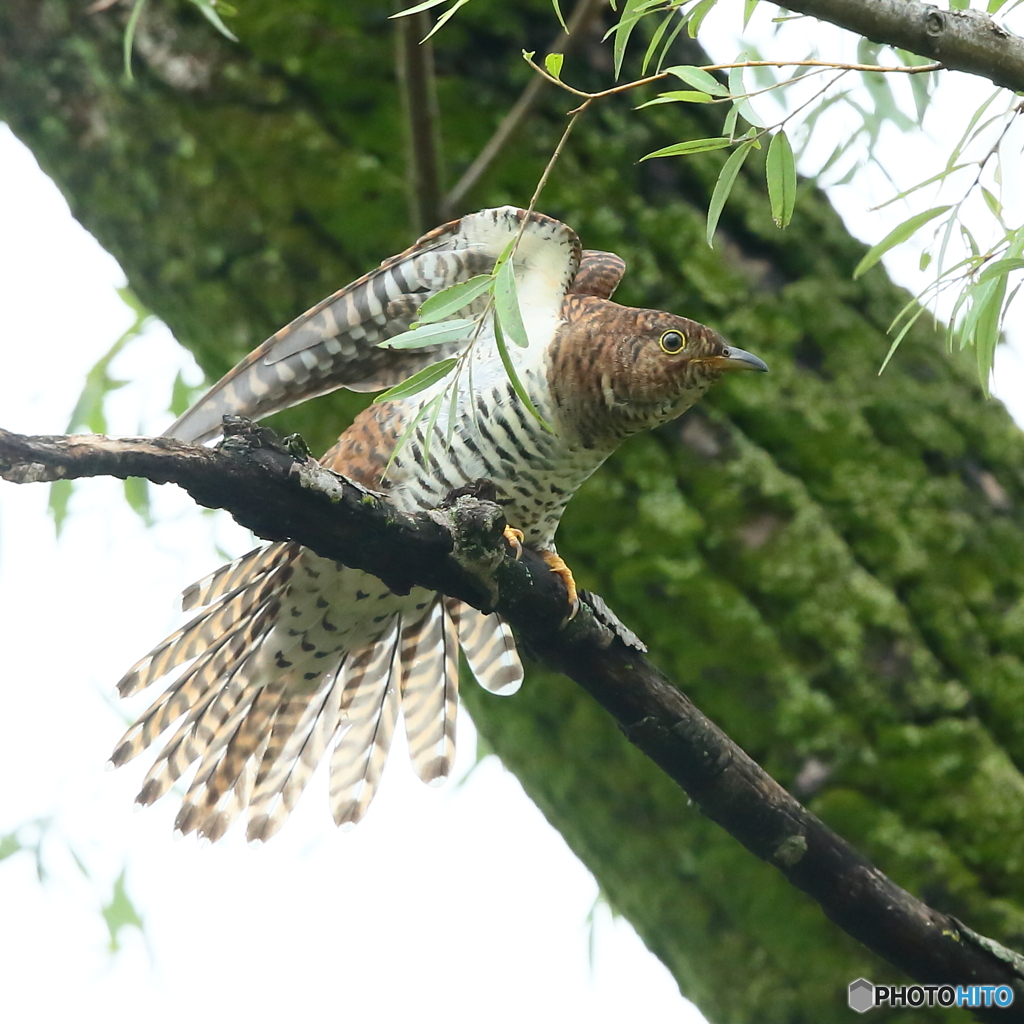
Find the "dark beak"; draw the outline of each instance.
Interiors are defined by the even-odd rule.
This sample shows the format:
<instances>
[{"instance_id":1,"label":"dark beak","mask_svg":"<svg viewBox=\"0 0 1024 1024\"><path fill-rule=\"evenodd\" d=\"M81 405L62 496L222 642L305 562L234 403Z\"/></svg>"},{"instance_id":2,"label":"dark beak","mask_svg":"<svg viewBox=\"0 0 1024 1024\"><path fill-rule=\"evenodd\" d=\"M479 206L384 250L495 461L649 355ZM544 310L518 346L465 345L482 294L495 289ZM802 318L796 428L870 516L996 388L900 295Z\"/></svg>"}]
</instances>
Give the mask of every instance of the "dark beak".
<instances>
[{"instance_id":1,"label":"dark beak","mask_svg":"<svg viewBox=\"0 0 1024 1024\"><path fill-rule=\"evenodd\" d=\"M749 352L737 347L728 345L723 355L709 358L705 362L717 370L752 370L766 372L770 369L761 359Z\"/></svg>"}]
</instances>

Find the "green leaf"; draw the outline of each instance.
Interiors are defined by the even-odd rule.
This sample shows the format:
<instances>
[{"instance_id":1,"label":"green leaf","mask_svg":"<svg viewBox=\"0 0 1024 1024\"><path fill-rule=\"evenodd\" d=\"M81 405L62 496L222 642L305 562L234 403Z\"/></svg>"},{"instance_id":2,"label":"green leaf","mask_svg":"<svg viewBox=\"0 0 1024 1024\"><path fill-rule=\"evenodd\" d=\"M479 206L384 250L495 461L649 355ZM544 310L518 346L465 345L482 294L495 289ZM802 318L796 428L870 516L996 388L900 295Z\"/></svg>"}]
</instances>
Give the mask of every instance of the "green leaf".
<instances>
[{"instance_id":1,"label":"green leaf","mask_svg":"<svg viewBox=\"0 0 1024 1024\"><path fill-rule=\"evenodd\" d=\"M225 37L234 42L238 42L238 37L233 34L226 26L223 22L218 11L210 0L190 0L202 13L211 24ZM225 9L225 5L220 5L221 9Z\"/></svg>"},{"instance_id":2,"label":"green leaf","mask_svg":"<svg viewBox=\"0 0 1024 1024\"><path fill-rule=\"evenodd\" d=\"M120 948L120 934L125 927L135 927L143 932L143 922L126 891L125 882L125 869L121 873L115 883L111 901L102 907L102 915L110 933L109 949L111 953L116 953Z\"/></svg>"},{"instance_id":3,"label":"green leaf","mask_svg":"<svg viewBox=\"0 0 1024 1024\"><path fill-rule=\"evenodd\" d=\"M1 861L25 849L17 837L17 831L0 836L0 861Z\"/></svg>"},{"instance_id":4,"label":"green leaf","mask_svg":"<svg viewBox=\"0 0 1024 1024\"><path fill-rule=\"evenodd\" d=\"M756 142L752 140L740 144L728 158L723 166L715 185L709 205L707 221L706 238L709 246L713 246L713 236L722 211L741 168Z\"/></svg>"},{"instance_id":5,"label":"green leaf","mask_svg":"<svg viewBox=\"0 0 1024 1024\"><path fill-rule=\"evenodd\" d=\"M948 167L942 171L896 195L872 209L878 210L882 209L903 198L941 179L943 179L949 174L968 166L970 164L964 163L952 167Z\"/></svg>"},{"instance_id":6,"label":"green leaf","mask_svg":"<svg viewBox=\"0 0 1024 1024\"><path fill-rule=\"evenodd\" d=\"M666 73L671 74L697 89L715 96L724 97L729 95L728 90L723 86L708 72L699 67L685 66L674 66L666 69Z\"/></svg>"},{"instance_id":7,"label":"green leaf","mask_svg":"<svg viewBox=\"0 0 1024 1024\"><path fill-rule=\"evenodd\" d=\"M192 404L198 392L205 389L205 384L197 387L192 387L185 382L181 372L179 370L172 385L171 396L168 411L176 418L186 411Z\"/></svg>"},{"instance_id":8,"label":"green leaf","mask_svg":"<svg viewBox=\"0 0 1024 1024\"><path fill-rule=\"evenodd\" d=\"M988 189L984 186L980 186L986 204L992 213L998 220L1002 221L1002 205L996 196Z\"/></svg>"},{"instance_id":9,"label":"green leaf","mask_svg":"<svg viewBox=\"0 0 1024 1024\"><path fill-rule=\"evenodd\" d=\"M797 180L795 162L792 149L785 131L780 129L772 138L767 154L766 167L767 182L772 216L778 228L784 228L790 223L795 207Z\"/></svg>"},{"instance_id":10,"label":"green leaf","mask_svg":"<svg viewBox=\"0 0 1024 1024\"><path fill-rule=\"evenodd\" d=\"M523 320L517 294L513 261L509 260L501 266L496 279L494 292L496 320L500 322L503 329L519 347L528 347L529 341Z\"/></svg>"},{"instance_id":11,"label":"green leaf","mask_svg":"<svg viewBox=\"0 0 1024 1024\"><path fill-rule=\"evenodd\" d=\"M1012 271L1024 269L1024 259L1020 258L1011 258L1009 259L1001 259L991 264L980 274L978 279L979 283L989 280L994 277L1007 275Z\"/></svg>"},{"instance_id":12,"label":"green leaf","mask_svg":"<svg viewBox=\"0 0 1024 1024\"><path fill-rule=\"evenodd\" d=\"M433 426L436 422L437 413L444 396L444 390L427 403L415 410L394 446L382 476L386 477L393 463L413 434L419 424L426 416L430 415L428 429L424 434L424 445L422 454L424 462L428 461L432 437ZM451 389L457 392L457 388Z\"/></svg>"},{"instance_id":13,"label":"green leaf","mask_svg":"<svg viewBox=\"0 0 1024 1024\"><path fill-rule=\"evenodd\" d=\"M930 265L932 258L931 253L927 251L922 251L919 260L919 270L923 272Z\"/></svg>"},{"instance_id":14,"label":"green leaf","mask_svg":"<svg viewBox=\"0 0 1024 1024\"><path fill-rule=\"evenodd\" d=\"M69 845L67 849L79 870L85 878L91 878L90 873L87 867L73 848L72 849Z\"/></svg>"},{"instance_id":15,"label":"green leaf","mask_svg":"<svg viewBox=\"0 0 1024 1024\"><path fill-rule=\"evenodd\" d=\"M420 326L378 343L377 347L385 349L414 349L427 347L464 339L479 321L467 319L454 319L437 323Z\"/></svg>"},{"instance_id":16,"label":"green leaf","mask_svg":"<svg viewBox=\"0 0 1024 1024\"><path fill-rule=\"evenodd\" d=\"M626 0L622 13L618 22L609 33L614 35L613 52L614 78L619 78L627 44L631 34L643 15L643 8L650 5L644 0Z\"/></svg>"},{"instance_id":17,"label":"green leaf","mask_svg":"<svg viewBox=\"0 0 1024 1024\"><path fill-rule=\"evenodd\" d=\"M1003 275L982 286L995 285L985 298L976 320L973 339L975 346L979 377L987 395L989 390L989 379L994 360L994 352L999 340L1001 322L1008 279Z\"/></svg>"},{"instance_id":18,"label":"green leaf","mask_svg":"<svg viewBox=\"0 0 1024 1024\"><path fill-rule=\"evenodd\" d=\"M406 398L416 394L428 388L448 374L458 361L454 358L447 358L427 366L397 386L376 397L375 402L381 402L401 398Z\"/></svg>"},{"instance_id":19,"label":"green leaf","mask_svg":"<svg viewBox=\"0 0 1024 1024\"><path fill-rule=\"evenodd\" d=\"M552 5L558 21L564 32L568 33L568 28L562 12L560 6L559 0L552 0Z\"/></svg>"},{"instance_id":20,"label":"green leaf","mask_svg":"<svg viewBox=\"0 0 1024 1024\"><path fill-rule=\"evenodd\" d=\"M881 376L903 339L922 314L926 312L926 307L922 305L918 307L914 314L903 327L893 341L878 371L878 375Z\"/></svg>"},{"instance_id":21,"label":"green leaf","mask_svg":"<svg viewBox=\"0 0 1024 1024\"><path fill-rule=\"evenodd\" d=\"M744 4L743 25L743 29L745 30L753 13L757 6L758 0L745 0Z\"/></svg>"},{"instance_id":22,"label":"green leaf","mask_svg":"<svg viewBox=\"0 0 1024 1024\"><path fill-rule=\"evenodd\" d=\"M70 498L73 492L73 484L71 480L61 479L51 482L49 491L48 509L54 521L55 535L59 537L67 517Z\"/></svg>"},{"instance_id":23,"label":"green leaf","mask_svg":"<svg viewBox=\"0 0 1024 1024\"><path fill-rule=\"evenodd\" d=\"M420 307L417 316L417 323L423 325L441 321L464 308L492 287L493 279L490 274L481 274L446 288L427 299Z\"/></svg>"},{"instance_id":24,"label":"green leaf","mask_svg":"<svg viewBox=\"0 0 1024 1024\"><path fill-rule=\"evenodd\" d=\"M980 248L977 243L972 233L965 224L961 224L960 228L963 239L966 243L975 257L979 257L981 252Z\"/></svg>"},{"instance_id":25,"label":"green leaf","mask_svg":"<svg viewBox=\"0 0 1024 1024\"><path fill-rule=\"evenodd\" d=\"M918 73L909 76L919 124L922 121L926 113L931 100L935 79L933 74Z\"/></svg>"},{"instance_id":26,"label":"green leaf","mask_svg":"<svg viewBox=\"0 0 1024 1024\"><path fill-rule=\"evenodd\" d=\"M514 367L501 327L500 321L496 318L494 323L496 344L501 360L514 391L527 409L537 420L542 427L549 432L553 432L551 427L541 415L527 393Z\"/></svg>"},{"instance_id":27,"label":"green leaf","mask_svg":"<svg viewBox=\"0 0 1024 1024\"><path fill-rule=\"evenodd\" d=\"M412 7L408 8L389 16L390 19L395 19L412 15L432 8L438 6L447 0L423 0L425 1Z\"/></svg>"},{"instance_id":28,"label":"green leaf","mask_svg":"<svg viewBox=\"0 0 1024 1024\"><path fill-rule=\"evenodd\" d=\"M897 245L907 240L923 226L942 214L948 211L951 207L947 205L928 210L913 216L899 225L868 251L854 270L853 277L857 279L878 262L881 256Z\"/></svg>"},{"instance_id":29,"label":"green leaf","mask_svg":"<svg viewBox=\"0 0 1024 1024\"><path fill-rule=\"evenodd\" d=\"M450 447L458 419L459 388L456 385L449 388L450 393L448 422L446 427L445 436L445 444ZM440 408L440 403L432 416L430 429L433 429L433 423L436 422L437 414ZM472 380L470 379L469 395L472 395ZM443 394L437 397L443 398Z\"/></svg>"},{"instance_id":30,"label":"green leaf","mask_svg":"<svg viewBox=\"0 0 1024 1024\"><path fill-rule=\"evenodd\" d=\"M660 23L653 34L642 62L641 71L641 75L646 75L651 62L657 52L660 43L666 30L672 22L672 20L678 16L675 10L670 10L665 16Z\"/></svg>"},{"instance_id":31,"label":"green leaf","mask_svg":"<svg viewBox=\"0 0 1024 1024\"><path fill-rule=\"evenodd\" d=\"M974 127L994 100L1002 94L1002 90L996 89L979 107L972 116L961 138L953 149L947 162L947 167L952 167L959 159L961 152L971 136Z\"/></svg>"},{"instance_id":32,"label":"green leaf","mask_svg":"<svg viewBox=\"0 0 1024 1024\"><path fill-rule=\"evenodd\" d=\"M109 373L109 366L116 356L147 328L152 316L127 288L118 290L119 295L135 313L135 319L132 325L115 341L111 347L88 371L81 393L71 414L65 433L72 433L81 429L96 433L106 433L106 423L104 407L107 396L128 382L112 378Z\"/></svg>"},{"instance_id":33,"label":"green leaf","mask_svg":"<svg viewBox=\"0 0 1024 1024\"><path fill-rule=\"evenodd\" d=\"M678 143L650 153L641 158L641 162L654 158L683 155L726 148L733 144L733 140L727 137L717 137L689 141Z\"/></svg>"},{"instance_id":34,"label":"green leaf","mask_svg":"<svg viewBox=\"0 0 1024 1024\"><path fill-rule=\"evenodd\" d=\"M729 70L728 76L729 90L740 113L750 124L760 128L766 128L764 122L753 109L746 95L747 90L744 85L743 78L744 68L736 67ZM735 63L739 63L749 59L747 52L742 52L735 58Z\"/></svg>"},{"instance_id":35,"label":"green leaf","mask_svg":"<svg viewBox=\"0 0 1024 1024\"><path fill-rule=\"evenodd\" d=\"M708 103L714 101L712 97L706 93L693 91L672 91L661 93L658 97L639 105L635 109L639 110L654 105L679 102L689 102Z\"/></svg>"},{"instance_id":36,"label":"green leaf","mask_svg":"<svg viewBox=\"0 0 1024 1024\"><path fill-rule=\"evenodd\" d=\"M147 0L136 0L125 28L123 39L123 56L125 77L130 81L134 78L131 65L131 60L134 38L140 16Z\"/></svg>"},{"instance_id":37,"label":"green leaf","mask_svg":"<svg viewBox=\"0 0 1024 1024\"><path fill-rule=\"evenodd\" d=\"M656 70L660 74L665 61L675 41L685 26L685 22L683 18L676 15L672 29L667 35L662 43L661 50L656 63Z\"/></svg>"},{"instance_id":38,"label":"green leaf","mask_svg":"<svg viewBox=\"0 0 1024 1024\"><path fill-rule=\"evenodd\" d=\"M737 106L734 103L730 108L729 112L726 117L723 127L723 133L731 139L735 138L736 127L739 111Z\"/></svg>"},{"instance_id":39,"label":"green leaf","mask_svg":"<svg viewBox=\"0 0 1024 1024\"><path fill-rule=\"evenodd\" d=\"M564 59L564 54L560 53L549 53L544 60L545 67L549 74L556 79L560 78L561 71Z\"/></svg>"},{"instance_id":40,"label":"green leaf","mask_svg":"<svg viewBox=\"0 0 1024 1024\"><path fill-rule=\"evenodd\" d=\"M150 504L149 483L145 478L137 477L127 477L123 483L125 497L129 505L143 521L147 527L151 527L154 521L151 512Z\"/></svg>"},{"instance_id":41,"label":"green leaf","mask_svg":"<svg viewBox=\"0 0 1024 1024\"><path fill-rule=\"evenodd\" d=\"M455 0L455 3L446 11L441 16L430 31L421 42L425 42L441 29L441 28L459 9L469 2L469 0Z\"/></svg>"},{"instance_id":42,"label":"green leaf","mask_svg":"<svg viewBox=\"0 0 1024 1024\"><path fill-rule=\"evenodd\" d=\"M519 235L517 234L510 239L504 247L495 262L491 277L496 277L501 268L511 257L519 242Z\"/></svg>"},{"instance_id":43,"label":"green leaf","mask_svg":"<svg viewBox=\"0 0 1024 1024\"><path fill-rule=\"evenodd\" d=\"M700 0L686 18L687 30L690 38L696 38L703 21L717 3L717 0Z\"/></svg>"}]
</instances>

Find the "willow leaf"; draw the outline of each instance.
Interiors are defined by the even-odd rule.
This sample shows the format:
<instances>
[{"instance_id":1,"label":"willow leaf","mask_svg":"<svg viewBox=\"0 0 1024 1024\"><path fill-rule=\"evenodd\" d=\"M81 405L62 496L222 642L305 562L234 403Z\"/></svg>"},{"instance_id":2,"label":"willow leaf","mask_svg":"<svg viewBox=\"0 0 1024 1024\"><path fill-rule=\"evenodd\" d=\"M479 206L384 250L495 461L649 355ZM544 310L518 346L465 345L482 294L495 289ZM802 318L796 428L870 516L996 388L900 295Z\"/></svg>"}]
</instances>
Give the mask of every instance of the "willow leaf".
<instances>
[{"instance_id":1,"label":"willow leaf","mask_svg":"<svg viewBox=\"0 0 1024 1024\"><path fill-rule=\"evenodd\" d=\"M881 256L897 245L907 240L923 226L950 209L950 204L928 210L913 216L899 225L868 251L856 267L853 274L854 279L858 278L880 260Z\"/></svg>"},{"instance_id":2,"label":"willow leaf","mask_svg":"<svg viewBox=\"0 0 1024 1024\"><path fill-rule=\"evenodd\" d=\"M490 274L477 275L465 281L450 286L430 297L420 306L416 319L417 324L425 325L444 320L462 309L484 293L491 287L493 279Z\"/></svg>"},{"instance_id":3,"label":"willow leaf","mask_svg":"<svg viewBox=\"0 0 1024 1024\"><path fill-rule=\"evenodd\" d=\"M422 369L400 384L376 397L375 402L379 402L410 397L428 388L446 376L457 363L457 358L447 358L432 364Z\"/></svg>"}]
</instances>

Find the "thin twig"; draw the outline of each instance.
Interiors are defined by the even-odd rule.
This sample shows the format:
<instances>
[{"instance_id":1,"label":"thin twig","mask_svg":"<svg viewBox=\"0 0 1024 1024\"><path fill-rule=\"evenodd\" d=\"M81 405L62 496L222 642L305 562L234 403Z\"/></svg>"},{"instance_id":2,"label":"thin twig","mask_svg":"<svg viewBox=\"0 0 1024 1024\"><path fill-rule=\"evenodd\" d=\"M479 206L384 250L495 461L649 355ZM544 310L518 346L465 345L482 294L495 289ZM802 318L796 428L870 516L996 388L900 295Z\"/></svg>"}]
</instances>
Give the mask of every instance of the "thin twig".
<instances>
[{"instance_id":1,"label":"thin twig","mask_svg":"<svg viewBox=\"0 0 1024 1024\"><path fill-rule=\"evenodd\" d=\"M573 111L572 110L570 119L538 182L530 201L526 217L523 222L524 228L533 212L537 202L555 164L560 156L577 121L590 104L589 100Z\"/></svg>"},{"instance_id":2,"label":"thin twig","mask_svg":"<svg viewBox=\"0 0 1024 1024\"><path fill-rule=\"evenodd\" d=\"M799 61L766 61L760 60L698 66L700 71L712 72L743 68L768 67L813 67L846 71L913 74L928 73L945 69L942 63L912 66L887 66L824 61L808 59ZM594 93L578 90L552 75L530 58L526 58L528 64L541 76L549 82L572 94L588 100L601 99L673 77L672 71L665 71Z\"/></svg>"},{"instance_id":3,"label":"thin twig","mask_svg":"<svg viewBox=\"0 0 1024 1024\"><path fill-rule=\"evenodd\" d=\"M442 221L442 209L437 138L439 119L434 82L433 49L429 40L419 41L430 30L430 19L427 11L396 21L396 63L407 126L408 171L411 220L418 235Z\"/></svg>"}]
</instances>

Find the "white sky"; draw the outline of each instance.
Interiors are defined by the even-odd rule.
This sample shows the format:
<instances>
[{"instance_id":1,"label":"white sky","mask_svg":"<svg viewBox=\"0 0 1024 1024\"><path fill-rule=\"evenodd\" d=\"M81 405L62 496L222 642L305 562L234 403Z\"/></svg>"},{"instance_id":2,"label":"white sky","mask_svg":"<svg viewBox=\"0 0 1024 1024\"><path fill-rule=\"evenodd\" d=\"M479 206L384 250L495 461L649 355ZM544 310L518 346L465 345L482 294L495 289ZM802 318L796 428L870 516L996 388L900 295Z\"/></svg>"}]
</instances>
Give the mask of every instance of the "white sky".
<instances>
[{"instance_id":1,"label":"white sky","mask_svg":"<svg viewBox=\"0 0 1024 1024\"><path fill-rule=\"evenodd\" d=\"M107 773L103 766L125 723L112 686L127 667L177 625L176 594L220 562L213 543L234 554L249 548L248 536L225 517L202 515L174 488L155 489L158 526L147 530L121 499L115 480L80 484L63 538L55 544L43 486L0 486L0 681L5 713L0 718L0 835L36 818L53 818L43 852L50 879L40 886L28 855L0 863L0 992L11 1019L106 1021L129 1015L154 1022L179 1020L184 1006L201 1019L414 1018L426 1024L484 1018L495 1024L514 1021L699 1021L666 971L644 948L629 925L598 908L591 968L589 915L598 892L594 881L495 759L484 760L465 783L436 791L420 785L397 749L367 821L345 834L330 823L323 789L314 785L283 832L267 845L250 850L237 830L216 846L172 839L173 799L133 815L132 802L146 764ZM89 368L133 320L113 290L124 278L115 261L72 219L63 199L5 127L0 130L0 426L28 433L61 433ZM159 431L173 378L189 361L163 328L155 328L117 359L114 374L132 381L109 402L111 433ZM873 243L913 210L865 211L890 194L871 172L833 194L854 233ZM920 180L985 87L948 75L934 145L922 139L904 174ZM109 956L99 907L125 866L131 896L145 919L146 938L127 928L121 954ZM1019 356L1000 352L996 386L1023 410ZM915 286L916 257L911 253L887 261L903 282ZM472 726L461 721L461 771L474 762ZM839 118L823 130L822 145L848 128ZM92 876L86 881L67 851L71 847ZM814 35L824 52L831 35Z\"/></svg>"}]
</instances>

